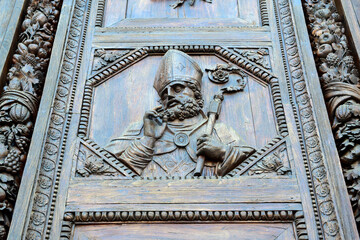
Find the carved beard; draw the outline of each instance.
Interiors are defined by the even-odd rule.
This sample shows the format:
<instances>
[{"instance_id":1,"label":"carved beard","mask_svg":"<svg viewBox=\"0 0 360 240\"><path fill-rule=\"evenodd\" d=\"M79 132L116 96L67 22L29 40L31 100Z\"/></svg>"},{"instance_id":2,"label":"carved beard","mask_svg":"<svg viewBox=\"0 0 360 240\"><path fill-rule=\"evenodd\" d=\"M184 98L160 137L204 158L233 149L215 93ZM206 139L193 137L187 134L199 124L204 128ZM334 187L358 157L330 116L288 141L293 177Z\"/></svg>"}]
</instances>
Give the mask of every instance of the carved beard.
<instances>
[{"instance_id":1,"label":"carved beard","mask_svg":"<svg viewBox=\"0 0 360 240\"><path fill-rule=\"evenodd\" d=\"M181 120L181 121L185 119L190 118L197 116L200 112L201 108L200 104L194 99L190 98L183 103L180 103L175 106L171 108L167 109L163 112L164 116L166 115L168 117L168 121L173 121L177 119Z\"/></svg>"}]
</instances>

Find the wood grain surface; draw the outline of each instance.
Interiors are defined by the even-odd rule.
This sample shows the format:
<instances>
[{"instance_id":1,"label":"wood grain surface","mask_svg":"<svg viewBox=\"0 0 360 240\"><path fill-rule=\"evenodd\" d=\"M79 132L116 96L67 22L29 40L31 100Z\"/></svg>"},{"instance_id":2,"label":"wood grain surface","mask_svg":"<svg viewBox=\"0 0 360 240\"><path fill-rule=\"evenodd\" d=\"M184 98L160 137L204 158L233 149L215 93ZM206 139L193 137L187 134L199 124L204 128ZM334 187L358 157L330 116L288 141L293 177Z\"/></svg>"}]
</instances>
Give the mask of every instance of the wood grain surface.
<instances>
[{"instance_id":1,"label":"wood grain surface","mask_svg":"<svg viewBox=\"0 0 360 240\"><path fill-rule=\"evenodd\" d=\"M76 226L75 229L73 239L76 240L115 240L120 239L135 240L139 239L160 240L166 240L170 239L175 240L190 240L194 239L205 240L219 240L217 239L230 240L234 239L249 240L259 239L264 240L271 240L275 239L280 240L295 240L293 225L290 223L264 224L255 223L251 224L223 224L217 223L209 224L203 223L205 224L116 224L85 226Z\"/></svg>"},{"instance_id":2,"label":"wood grain surface","mask_svg":"<svg viewBox=\"0 0 360 240\"><path fill-rule=\"evenodd\" d=\"M197 1L195 4L196 7L192 7L185 3L183 6L173 9L170 5L176 1L170 1L154 0L150 1L146 0L126 0L122 1L114 0L108 0L106 4L104 16L104 27L117 26L123 19L157 19L157 21L162 21L163 24L169 21L164 19L178 18L189 19L193 26L201 26L210 25L203 19L242 19L242 24L253 25L259 25L260 19L258 11L258 0L241 0L215 1L211 4L209 4L203 1ZM193 19L202 19L203 23L193 22Z\"/></svg>"}]
</instances>

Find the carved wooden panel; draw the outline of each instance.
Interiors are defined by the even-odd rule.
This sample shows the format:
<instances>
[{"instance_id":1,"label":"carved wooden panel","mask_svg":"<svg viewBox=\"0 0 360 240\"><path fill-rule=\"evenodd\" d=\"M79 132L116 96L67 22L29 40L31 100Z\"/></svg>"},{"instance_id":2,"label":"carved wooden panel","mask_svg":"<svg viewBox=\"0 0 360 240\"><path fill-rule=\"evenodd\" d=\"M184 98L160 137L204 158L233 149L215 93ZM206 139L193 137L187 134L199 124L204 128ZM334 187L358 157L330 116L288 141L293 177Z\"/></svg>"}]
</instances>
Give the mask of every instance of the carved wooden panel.
<instances>
[{"instance_id":1,"label":"carved wooden panel","mask_svg":"<svg viewBox=\"0 0 360 240\"><path fill-rule=\"evenodd\" d=\"M195 1L193 6L187 3L195 0L188 1L182 4L176 4L176 2L184 2L183 0L167 1L153 1L131 0L119 1L114 0L110 1L105 1L103 9L103 19L105 27L127 27L136 25L140 26L161 27L162 25L179 26L191 26L204 27L215 24L220 25L226 24L227 25L231 24L235 26L258 25L260 22L259 5L258 1L234 0L229 0L225 2L215 1L201 0ZM145 19L152 19L150 22ZM180 19L188 19L183 21Z\"/></svg>"},{"instance_id":2,"label":"carved wooden panel","mask_svg":"<svg viewBox=\"0 0 360 240\"><path fill-rule=\"evenodd\" d=\"M245 225L243 224L128 224L116 225L112 224L107 225L87 226L76 226L74 233L74 240L95 239L101 234L103 240L128 239L177 239L181 240L186 239L208 239L212 240L221 239L235 239L242 235L241 239L256 239L271 240L275 238L281 240L294 240L296 239L293 226L291 223L281 223L270 226L263 224L258 224L254 223Z\"/></svg>"},{"instance_id":3,"label":"carved wooden panel","mask_svg":"<svg viewBox=\"0 0 360 240\"><path fill-rule=\"evenodd\" d=\"M320 103L312 101L311 83L306 72L308 66L301 61L305 57L296 34L293 12L299 11L298 7L291 7L289 0L206 1L202 0L146 1L95 1L74 0L73 11L65 44L54 97L48 123L39 156L39 171L35 177L34 191L28 194L31 202L24 232L18 234L31 239L118 239L122 237L137 239L152 239L160 237L167 239L218 239L219 237L257 239L348 239L352 232L343 230L347 212L339 209L340 205L347 204L334 197L333 193L345 187L343 183L331 180L329 170L330 159L327 148L328 140L321 137L319 130L328 126L316 120L314 108L325 108Z\"/></svg>"},{"instance_id":4,"label":"carved wooden panel","mask_svg":"<svg viewBox=\"0 0 360 240\"><path fill-rule=\"evenodd\" d=\"M159 97L155 89L148 87L152 86L157 70L154 66L158 66L162 56L149 56L122 71L114 72L111 77L94 86L91 102L92 102L92 110L89 118L89 138L93 140L103 147L108 144L109 140L121 135L131 123L142 121L144 112L159 105ZM239 94L229 95L223 103L219 121L233 128L237 132L241 134L242 145L246 144L257 147L262 147L273 138L279 134L276 128L277 124L274 115L274 104L271 95L271 87L265 81L259 78L250 77L243 92ZM207 74L203 74L203 81L202 90L204 93L204 105L207 109L212 98L221 88L210 81ZM212 68L218 64L226 64L227 62L216 57L214 53L210 56L202 56L196 55L192 58L200 65L202 69ZM239 76L236 74L230 74L230 84L234 84ZM139 98L139 90L150 88L141 94ZM267 129L266 133L261 129ZM232 104L238 102L243 104ZM105 67L102 71L106 71ZM106 127L107 131L103 131ZM134 105L139 107L134 108Z\"/></svg>"}]
</instances>

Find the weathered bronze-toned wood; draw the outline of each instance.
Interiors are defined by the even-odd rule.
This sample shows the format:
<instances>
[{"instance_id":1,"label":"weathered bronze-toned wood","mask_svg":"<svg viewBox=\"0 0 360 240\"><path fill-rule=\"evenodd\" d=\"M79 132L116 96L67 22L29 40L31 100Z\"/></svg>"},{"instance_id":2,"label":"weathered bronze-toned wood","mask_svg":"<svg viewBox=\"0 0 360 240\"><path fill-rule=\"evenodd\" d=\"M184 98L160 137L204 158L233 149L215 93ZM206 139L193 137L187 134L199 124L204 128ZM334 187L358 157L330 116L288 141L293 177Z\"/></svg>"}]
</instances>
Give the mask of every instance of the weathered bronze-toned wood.
<instances>
[{"instance_id":1,"label":"weathered bronze-toned wood","mask_svg":"<svg viewBox=\"0 0 360 240\"><path fill-rule=\"evenodd\" d=\"M226 223L232 235L240 238L243 233L233 226L241 223L246 235L258 227L258 236L280 229L283 239L357 239L354 223L346 196L338 195L346 190L338 164L333 162L333 142L325 137L330 128L323 121L321 102L316 101L320 87L313 83L308 69L313 69L306 37L299 34L305 30L300 1L277 0L269 1L229 1L225 2L185 1L174 9L170 5L177 1L142 1L128 0L123 8L116 7L120 1L101 1L68 0L63 3L69 18L62 17L64 46L56 45L62 55L50 66L54 73L53 81L46 84L49 89L48 101L43 103L40 110L50 115L36 129L39 133L38 144L33 143L30 150L33 161L28 163L21 197L31 200L28 207L22 200L15 212L16 217L26 212L25 220L17 220L18 226L12 226L10 234L15 238L44 239L69 239L95 233L102 234L99 238L119 233L118 224L122 224L123 233L132 229L162 229L166 226L172 227L176 224L197 234L199 222L209 233ZM152 88L161 59L173 49L188 55L197 62L203 75L201 92L207 107L228 73L230 86L239 86L244 91L224 97L218 121L234 129L244 146L253 146L257 150L223 176L161 175L142 175L122 156L107 150L106 146L111 139L121 136L128 125L136 121L142 123L145 112L159 105L157 93ZM190 95L200 89L184 86ZM170 239L172 233L162 232ZM139 236L146 236L144 232L139 232ZM219 113L215 108L209 112ZM180 149L182 143L175 142ZM167 100L163 96L162 105ZM31 172L35 167L39 171ZM145 114L145 121L150 120Z\"/></svg>"},{"instance_id":2,"label":"weathered bronze-toned wood","mask_svg":"<svg viewBox=\"0 0 360 240\"><path fill-rule=\"evenodd\" d=\"M9 228L13 210L20 182L24 164L26 160L34 123L39 105L39 101L44 83L54 39L58 19L60 13L61 1L29 1L29 5L25 5L23 1L15 1L13 6L14 14L12 15L5 14L5 11L11 11L10 3L2 3L2 7L0 12L2 19L1 52L2 58L0 62L1 78L3 81L0 86L5 85L3 94L0 99L1 115L0 113L1 136L0 152L1 158L0 164L1 178L1 188L0 238L5 239ZM20 24L20 17L18 14L26 8L26 13L25 18ZM8 48L14 44L14 55ZM6 28L6 21L8 21L8 28ZM16 47L14 40L18 40ZM17 20L11 18L16 16ZM13 36L19 33L17 37ZM11 57L11 63L8 61Z\"/></svg>"},{"instance_id":3,"label":"weathered bronze-toned wood","mask_svg":"<svg viewBox=\"0 0 360 240\"><path fill-rule=\"evenodd\" d=\"M324 2L326 1L314 2L311 1L304 3L309 17L309 24L310 36L313 41L313 46L319 74L325 98L327 102L328 110L331 123L339 153L355 217L359 222L359 191L357 190L359 174L358 173L358 164L359 148L357 136L358 124L358 116L357 112L360 93L358 86L360 78L359 71L356 65L356 60L349 47L349 43L345 34L345 26L335 6L335 1ZM352 19L354 15L349 8L350 1L345 3L338 3L338 5L344 7L342 10L348 9L347 20L353 22L352 26L346 26L352 29L351 33L355 34L353 40L357 45L358 38L357 33L359 29L354 23L356 20Z\"/></svg>"},{"instance_id":4,"label":"weathered bronze-toned wood","mask_svg":"<svg viewBox=\"0 0 360 240\"><path fill-rule=\"evenodd\" d=\"M97 226L81 226L75 227L74 239L79 240L77 239L95 238L101 235L103 240L118 239L122 238L127 239L195 239L233 239L239 236L243 239L274 239L274 235L280 240L296 240L293 227L291 223L282 223L270 225L268 224L258 224L254 223L246 225L242 224L215 224L129 224Z\"/></svg>"}]
</instances>

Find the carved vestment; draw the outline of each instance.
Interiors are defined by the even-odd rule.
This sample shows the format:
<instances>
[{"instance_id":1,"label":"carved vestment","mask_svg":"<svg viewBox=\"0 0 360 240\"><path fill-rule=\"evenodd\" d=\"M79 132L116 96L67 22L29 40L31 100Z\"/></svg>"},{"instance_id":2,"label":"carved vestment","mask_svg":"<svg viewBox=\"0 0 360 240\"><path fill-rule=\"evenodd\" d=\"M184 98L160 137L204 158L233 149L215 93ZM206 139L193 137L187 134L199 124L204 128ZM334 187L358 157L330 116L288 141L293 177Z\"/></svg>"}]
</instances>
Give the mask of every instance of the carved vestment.
<instances>
[{"instance_id":1,"label":"carved vestment","mask_svg":"<svg viewBox=\"0 0 360 240\"><path fill-rule=\"evenodd\" d=\"M169 123L162 137L157 140L153 149L143 145L140 140L143 135L143 124L139 122L131 125L121 137L112 140L105 149L110 152L140 175L146 177L174 176L179 177L191 176L196 166L197 157L196 153L197 145L197 140L203 133L208 119L205 116L202 121L194 125L177 125ZM212 136L219 141L226 145L226 153L223 163L206 162L203 172L203 176L223 176L237 166L249 156L249 154L253 153L254 149L250 147L240 146L239 142L239 138L233 130L220 123L216 123L214 129ZM179 133L184 134L189 137L187 146L178 146L175 139Z\"/></svg>"}]
</instances>

